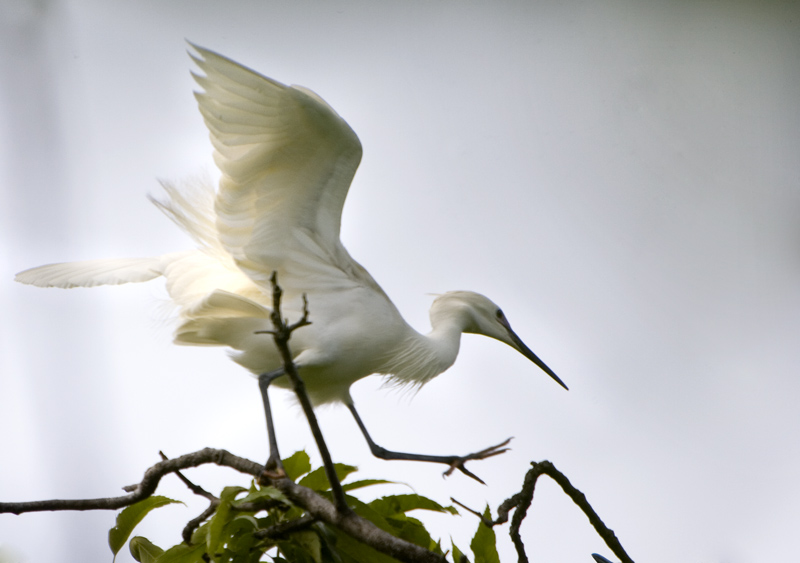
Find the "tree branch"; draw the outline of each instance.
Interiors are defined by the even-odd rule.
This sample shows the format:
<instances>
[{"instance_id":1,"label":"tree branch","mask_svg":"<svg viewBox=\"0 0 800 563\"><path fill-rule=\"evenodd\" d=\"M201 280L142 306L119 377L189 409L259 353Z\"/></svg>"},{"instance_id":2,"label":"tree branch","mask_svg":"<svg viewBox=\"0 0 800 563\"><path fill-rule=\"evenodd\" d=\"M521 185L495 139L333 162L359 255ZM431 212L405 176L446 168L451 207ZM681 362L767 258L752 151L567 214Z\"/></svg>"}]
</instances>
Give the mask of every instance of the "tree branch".
<instances>
[{"instance_id":1,"label":"tree branch","mask_svg":"<svg viewBox=\"0 0 800 563\"><path fill-rule=\"evenodd\" d=\"M181 535L184 543L188 545L192 544L191 538L195 530L204 522L214 514L220 502L218 499L215 501L211 501L208 507L199 515L188 522L183 529Z\"/></svg>"},{"instance_id":2,"label":"tree branch","mask_svg":"<svg viewBox=\"0 0 800 563\"><path fill-rule=\"evenodd\" d=\"M620 559L622 563L634 563L624 549L613 531L605 525L597 514L588 502L584 494L573 486L565 475L555 468L555 467L549 460L536 463L532 463L532 468L528 473L536 471L541 474L545 474L552 478L573 501L584 512L595 529L615 555Z\"/></svg>"},{"instance_id":3,"label":"tree branch","mask_svg":"<svg viewBox=\"0 0 800 563\"><path fill-rule=\"evenodd\" d=\"M250 460L236 456L224 450L206 448L199 451L159 462L146 471L142 480L131 494L117 497L90 499L74 499L0 503L0 513L22 514L28 512L75 510L114 510L128 506L152 495L162 477L169 473L209 463L232 468L242 473L256 477L262 476L264 467ZM272 484L296 505L305 510L311 518L332 525L357 540L381 552L407 563L445 563L444 557L391 535L352 512L342 513L332 503L310 489L296 484L286 477L272 480Z\"/></svg>"},{"instance_id":4,"label":"tree branch","mask_svg":"<svg viewBox=\"0 0 800 563\"><path fill-rule=\"evenodd\" d=\"M212 503L219 503L219 498L207 491L184 476L181 472L176 470L174 473L194 494L201 496L207 499ZM169 459L162 451L159 452L160 457L165 461Z\"/></svg>"},{"instance_id":5,"label":"tree branch","mask_svg":"<svg viewBox=\"0 0 800 563\"><path fill-rule=\"evenodd\" d=\"M249 460L234 455L224 450L206 448L199 451L157 463L146 471L141 482L134 486L133 492L125 496L90 499L59 499L39 501L15 502L0 502L0 513L8 513L19 514L27 512L73 510L116 510L135 503L148 497L154 493L161 478L165 475L176 471L209 463L228 467L249 475L259 475L264 467Z\"/></svg>"},{"instance_id":6,"label":"tree branch","mask_svg":"<svg viewBox=\"0 0 800 563\"><path fill-rule=\"evenodd\" d=\"M532 468L526 473L521 491L511 496L498 507L498 518L492 521L485 518L481 513L466 506L455 499L451 500L479 518L482 524L490 528L508 522L510 512L516 509L512 517L509 533L518 555L518 563L527 563L528 560L519 531L522 523L531 505L537 479L542 475L546 475L553 479L562 489L585 514L596 531L622 563L634 563L622 546L613 531L606 526L588 502L584 494L573 486L565 475L555 468L551 462L545 460L540 462L531 462Z\"/></svg>"}]
</instances>

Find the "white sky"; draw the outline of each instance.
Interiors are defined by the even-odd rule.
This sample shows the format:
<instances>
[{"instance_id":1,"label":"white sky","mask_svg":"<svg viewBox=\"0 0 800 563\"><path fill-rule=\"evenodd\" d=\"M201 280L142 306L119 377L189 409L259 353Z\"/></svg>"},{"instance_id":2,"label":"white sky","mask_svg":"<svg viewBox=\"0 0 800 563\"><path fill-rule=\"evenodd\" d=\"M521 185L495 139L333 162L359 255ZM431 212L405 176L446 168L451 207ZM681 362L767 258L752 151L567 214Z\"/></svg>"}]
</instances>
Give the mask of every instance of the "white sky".
<instances>
[{"instance_id":1,"label":"white sky","mask_svg":"<svg viewBox=\"0 0 800 563\"><path fill-rule=\"evenodd\" d=\"M359 383L353 394L377 441L393 449L431 453L467 453L515 435L512 453L470 466L489 483L485 488L459 475L442 481L439 466L373 460L344 408L320 413L335 458L361 467L360 476L400 480L445 504L451 495L474 508L497 504L518 489L530 460L550 459L582 490L636 561L740 563L796 559L796 532L800 522L800 377L800 33L799 2L404 2L136 2L4 0L0 5L0 399L0 501L113 496L156 461L159 448L174 456L212 445L261 461L267 454L258 385L219 350L173 347L161 283L74 291L42 290L13 283L15 272L44 263L91 258L162 254L191 244L144 196L160 191L155 178L175 179L212 170L208 138L193 98L184 38L213 49L280 81L312 87L345 117L362 139L365 155L345 209L342 238L352 255L369 269L413 325L426 332L428 293L456 289L480 290L502 306L519 334L571 387L566 393L525 359L494 340L465 336L458 363L412 398L379 389L379 381ZM114 513L0 514L0 551L15 561L110 561L106 540ZM523 532L532 560L589 562L591 551L611 555L568 499L542 480ZM178 541L181 527L204 506L162 508L140 531L164 547ZM302 419L276 392L282 453L313 446ZM466 549L477 522L468 516L428 518L437 533ZM210 490L246 480L223 469L201 469L188 475ZM170 478L159 491L183 499L192 497ZM501 532L504 561L515 560L505 527Z\"/></svg>"}]
</instances>

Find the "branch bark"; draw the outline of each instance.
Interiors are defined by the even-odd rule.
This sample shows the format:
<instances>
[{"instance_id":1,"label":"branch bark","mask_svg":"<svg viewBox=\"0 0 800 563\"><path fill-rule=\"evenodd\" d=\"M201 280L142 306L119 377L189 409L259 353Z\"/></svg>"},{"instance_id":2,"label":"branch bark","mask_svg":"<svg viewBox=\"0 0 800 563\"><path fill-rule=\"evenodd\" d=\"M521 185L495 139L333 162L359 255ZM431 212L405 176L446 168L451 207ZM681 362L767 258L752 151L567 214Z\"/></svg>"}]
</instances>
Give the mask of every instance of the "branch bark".
<instances>
[{"instance_id":1,"label":"branch bark","mask_svg":"<svg viewBox=\"0 0 800 563\"><path fill-rule=\"evenodd\" d=\"M115 510L131 505L152 495L155 491L159 482L164 475L184 469L209 463L232 468L242 473L254 475L263 470L262 466L249 460L233 455L225 450L206 448L202 450L160 462L147 469L140 484L133 486L131 494L115 497L88 499L61 499L21 502L0 502L0 513L20 514L26 512L73 510Z\"/></svg>"},{"instance_id":2,"label":"branch bark","mask_svg":"<svg viewBox=\"0 0 800 563\"><path fill-rule=\"evenodd\" d=\"M566 476L562 473L549 461L533 462L529 473L536 472L540 474L545 474L552 478L584 513L598 534L602 537L606 544L623 563L634 563L624 549L613 531L606 526L588 502L584 494L572 485Z\"/></svg>"}]
</instances>

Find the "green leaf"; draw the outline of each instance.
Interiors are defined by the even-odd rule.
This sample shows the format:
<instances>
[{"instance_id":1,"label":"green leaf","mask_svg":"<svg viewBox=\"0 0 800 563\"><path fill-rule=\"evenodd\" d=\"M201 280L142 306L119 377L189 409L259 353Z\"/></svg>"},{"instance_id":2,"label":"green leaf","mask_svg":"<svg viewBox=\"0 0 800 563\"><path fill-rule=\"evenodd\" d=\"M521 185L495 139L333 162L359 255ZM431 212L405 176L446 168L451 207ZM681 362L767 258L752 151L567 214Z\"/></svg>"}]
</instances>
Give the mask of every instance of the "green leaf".
<instances>
[{"instance_id":1,"label":"green leaf","mask_svg":"<svg viewBox=\"0 0 800 563\"><path fill-rule=\"evenodd\" d=\"M365 503L354 497L347 495L346 498L348 506L350 506L356 514L369 521L379 528L389 533L393 533L394 529L384 516L373 509L370 505Z\"/></svg>"},{"instance_id":2,"label":"green leaf","mask_svg":"<svg viewBox=\"0 0 800 563\"><path fill-rule=\"evenodd\" d=\"M500 563L498 553L496 547L496 536L494 530L480 522L470 545L475 558L475 563ZM489 507L487 506L483 516L490 521L492 518Z\"/></svg>"},{"instance_id":3,"label":"green leaf","mask_svg":"<svg viewBox=\"0 0 800 563\"><path fill-rule=\"evenodd\" d=\"M397 482L380 479L365 479L352 482L347 484L343 484L342 487L345 492L350 491L369 486L385 484L398 484Z\"/></svg>"},{"instance_id":4,"label":"green leaf","mask_svg":"<svg viewBox=\"0 0 800 563\"><path fill-rule=\"evenodd\" d=\"M146 538L139 536L137 536L130 539L129 549L132 556L138 563L154 563L159 556L165 551Z\"/></svg>"},{"instance_id":5,"label":"green leaf","mask_svg":"<svg viewBox=\"0 0 800 563\"><path fill-rule=\"evenodd\" d=\"M323 466L309 473L298 482L299 485L309 488L315 491L326 491L330 489L330 484ZM340 482L346 478L350 474L358 470L356 467L338 463L334 464L336 474Z\"/></svg>"},{"instance_id":6,"label":"green leaf","mask_svg":"<svg viewBox=\"0 0 800 563\"><path fill-rule=\"evenodd\" d=\"M247 490L242 487L234 486L224 488L220 496L220 502L214 514L209 521L208 534L206 538L206 543L207 553L213 557L221 543L223 529L233 518L235 514L231 510L231 505L237 495Z\"/></svg>"},{"instance_id":7,"label":"green leaf","mask_svg":"<svg viewBox=\"0 0 800 563\"><path fill-rule=\"evenodd\" d=\"M318 535L314 531L308 530L303 530L291 534L291 541L300 546L311 558L316 563L321 563L322 559L321 552L321 541Z\"/></svg>"},{"instance_id":8,"label":"green leaf","mask_svg":"<svg viewBox=\"0 0 800 563\"><path fill-rule=\"evenodd\" d=\"M296 452L288 458L282 461L285 473L289 479L294 481L301 476L311 471L310 459L307 453L301 450Z\"/></svg>"},{"instance_id":9,"label":"green leaf","mask_svg":"<svg viewBox=\"0 0 800 563\"><path fill-rule=\"evenodd\" d=\"M451 537L452 554L452 558L454 563L468 563L468 560L461 550L454 543Z\"/></svg>"},{"instance_id":10,"label":"green leaf","mask_svg":"<svg viewBox=\"0 0 800 563\"><path fill-rule=\"evenodd\" d=\"M115 556L125 544L133 530L150 511L156 508L169 504L181 502L162 496L152 496L127 507L117 515L115 527L109 530L109 545L114 555Z\"/></svg>"},{"instance_id":11,"label":"green leaf","mask_svg":"<svg viewBox=\"0 0 800 563\"><path fill-rule=\"evenodd\" d=\"M189 546L182 542L166 551L156 559L156 563L201 563L205 554L205 545L200 543Z\"/></svg>"},{"instance_id":12,"label":"green leaf","mask_svg":"<svg viewBox=\"0 0 800 563\"><path fill-rule=\"evenodd\" d=\"M436 553L441 553L441 549L437 542L432 539L429 533L421 522L414 518L402 515L400 519L393 517L388 518L388 522L395 527L394 534L395 536Z\"/></svg>"},{"instance_id":13,"label":"green leaf","mask_svg":"<svg viewBox=\"0 0 800 563\"><path fill-rule=\"evenodd\" d=\"M258 521L252 516L239 514L225 527L224 534L224 540L225 548L221 560L226 561L244 562L253 560L254 557L258 558L256 544L261 541L254 537L253 531L259 528ZM264 549L260 550L260 554L268 547L262 542Z\"/></svg>"},{"instance_id":14,"label":"green leaf","mask_svg":"<svg viewBox=\"0 0 800 563\"><path fill-rule=\"evenodd\" d=\"M254 503L265 500L272 500L279 501L287 505L291 505L291 502L280 491L273 487L269 486L266 486L262 488L250 491L246 496L236 500L234 504L239 505L245 503Z\"/></svg>"},{"instance_id":15,"label":"green leaf","mask_svg":"<svg viewBox=\"0 0 800 563\"><path fill-rule=\"evenodd\" d=\"M335 553L348 556L340 558L346 561L354 561L360 563L397 563L397 560L374 549L354 539L350 536L332 527L332 529L336 537L335 545L328 547Z\"/></svg>"},{"instance_id":16,"label":"green leaf","mask_svg":"<svg viewBox=\"0 0 800 563\"><path fill-rule=\"evenodd\" d=\"M369 503L371 507L379 513L385 516L392 516L405 513L412 510L421 509L439 512L448 512L453 514L457 513L453 507L445 507L430 499L420 495L414 494L407 494L403 495L390 495L375 500Z\"/></svg>"}]
</instances>

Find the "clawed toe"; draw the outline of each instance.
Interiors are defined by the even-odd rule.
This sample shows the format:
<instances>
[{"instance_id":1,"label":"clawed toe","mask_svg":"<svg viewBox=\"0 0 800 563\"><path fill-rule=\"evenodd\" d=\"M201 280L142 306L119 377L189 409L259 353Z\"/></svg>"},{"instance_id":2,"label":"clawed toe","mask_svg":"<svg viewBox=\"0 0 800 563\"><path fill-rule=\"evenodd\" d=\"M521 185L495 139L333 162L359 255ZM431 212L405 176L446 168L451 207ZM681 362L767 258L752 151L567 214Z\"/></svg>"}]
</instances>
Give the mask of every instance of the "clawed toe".
<instances>
[{"instance_id":1,"label":"clawed toe","mask_svg":"<svg viewBox=\"0 0 800 563\"><path fill-rule=\"evenodd\" d=\"M264 469L259 478L258 483L263 486L268 485L272 481L284 478L287 476L283 468L281 467L273 470Z\"/></svg>"},{"instance_id":2,"label":"clawed toe","mask_svg":"<svg viewBox=\"0 0 800 563\"><path fill-rule=\"evenodd\" d=\"M475 460L480 460L499 455L511 449L506 447L510 442L512 438L510 438L501 443L487 448L478 452L459 457L454 458L450 464L448 469L444 472L443 476L447 477L453 473L453 471L457 469L466 475L474 479L480 483L485 485L485 482L467 469L464 464L468 461Z\"/></svg>"},{"instance_id":3,"label":"clawed toe","mask_svg":"<svg viewBox=\"0 0 800 563\"><path fill-rule=\"evenodd\" d=\"M264 469L258 479L259 484L263 486L270 484L271 481L283 478L287 476L283 467L282 463L278 457L270 455L270 456L265 465Z\"/></svg>"}]
</instances>

